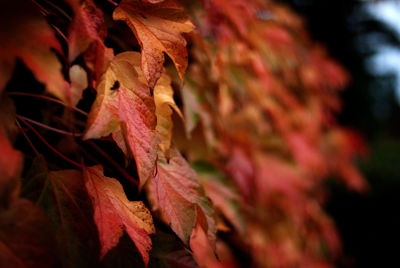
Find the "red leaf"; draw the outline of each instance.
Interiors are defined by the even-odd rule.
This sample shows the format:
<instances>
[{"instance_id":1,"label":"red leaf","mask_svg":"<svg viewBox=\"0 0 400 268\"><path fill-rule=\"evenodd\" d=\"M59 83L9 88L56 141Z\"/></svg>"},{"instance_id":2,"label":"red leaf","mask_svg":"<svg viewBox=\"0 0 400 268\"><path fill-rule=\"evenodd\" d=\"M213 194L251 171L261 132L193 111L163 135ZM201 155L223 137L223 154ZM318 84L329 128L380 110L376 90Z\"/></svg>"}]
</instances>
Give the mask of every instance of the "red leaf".
<instances>
[{"instance_id":1,"label":"red leaf","mask_svg":"<svg viewBox=\"0 0 400 268\"><path fill-rule=\"evenodd\" d=\"M210 202L205 196L204 191L197 177L197 175L190 167L184 158L180 154L176 148L172 147L170 151L170 159L168 163L161 151L158 156L157 169L157 175L149 182L148 192L153 206L152 210L159 210L162 217L165 222L170 225L172 229L184 243L188 244L192 232L196 222L196 206L199 206L206 217L208 225L207 235L211 244L215 249L215 224L212 216L213 210Z\"/></svg>"},{"instance_id":2,"label":"red leaf","mask_svg":"<svg viewBox=\"0 0 400 268\"><path fill-rule=\"evenodd\" d=\"M85 177L85 186L92 200L94 208L94 219L98 229L101 246L101 259L111 249L117 245L120 237L125 229L143 257L143 262L147 265L149 258L148 254L151 249L151 240L149 235L155 232L155 230L150 212L141 201L129 201L125 195L124 191L121 185L116 179L107 177L103 175L103 168L100 166L88 167L84 169Z\"/></svg>"},{"instance_id":3,"label":"red leaf","mask_svg":"<svg viewBox=\"0 0 400 268\"><path fill-rule=\"evenodd\" d=\"M193 252L193 256L200 267L209 268L221 268L225 267L216 259L216 257L214 253L214 249L209 240L207 236L207 221L205 216L201 209L196 205L196 223L190 239L190 246Z\"/></svg>"},{"instance_id":4,"label":"red leaf","mask_svg":"<svg viewBox=\"0 0 400 268\"><path fill-rule=\"evenodd\" d=\"M107 67L108 63L113 59L113 50L104 46L104 40L107 34L106 26L104 20L103 12L98 8L96 6L92 0L79 1L77 0L68 0L69 3L74 11L75 15L68 29L69 35L68 45L69 53L69 59L72 63L79 55L84 54L85 63L95 74L96 80L100 77Z\"/></svg>"}]
</instances>

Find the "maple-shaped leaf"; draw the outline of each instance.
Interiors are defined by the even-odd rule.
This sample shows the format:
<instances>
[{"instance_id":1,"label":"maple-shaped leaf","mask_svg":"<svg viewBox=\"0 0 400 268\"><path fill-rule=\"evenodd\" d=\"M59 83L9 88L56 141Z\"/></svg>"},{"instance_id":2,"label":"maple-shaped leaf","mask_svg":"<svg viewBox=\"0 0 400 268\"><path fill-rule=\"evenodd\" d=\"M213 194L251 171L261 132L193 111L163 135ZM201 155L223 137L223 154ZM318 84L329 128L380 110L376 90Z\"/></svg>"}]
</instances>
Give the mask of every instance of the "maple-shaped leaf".
<instances>
[{"instance_id":1,"label":"maple-shaped leaf","mask_svg":"<svg viewBox=\"0 0 400 268\"><path fill-rule=\"evenodd\" d=\"M174 92L171 86L171 79L167 74L163 73L156 85L154 89L154 97L156 109L157 123L156 129L161 139L159 146L168 159L169 157L169 151L171 144L173 123L171 117L173 112L172 109L176 111L181 118L183 118L181 111L175 103L173 96Z\"/></svg>"},{"instance_id":2,"label":"maple-shaped leaf","mask_svg":"<svg viewBox=\"0 0 400 268\"><path fill-rule=\"evenodd\" d=\"M95 166L84 168L85 180L85 186L92 200L94 211L94 219L98 229L101 246L101 259L111 249L117 245L120 237L125 229L141 254L144 262L147 266L149 259L149 252L151 249L151 240L149 235L155 233L155 228L153 224L153 220L150 212L141 201L128 201L121 184L115 179L104 176L102 166Z\"/></svg>"},{"instance_id":3,"label":"maple-shaped leaf","mask_svg":"<svg viewBox=\"0 0 400 268\"><path fill-rule=\"evenodd\" d=\"M186 41L182 34L190 32L195 28L190 21L184 9L173 0L159 1L152 1L148 3L137 0L123 0L115 10L113 14L114 20L122 20L126 22L136 36L142 49L141 67L150 87L153 88L161 75L164 61L163 51L171 58L182 80L188 64L186 45ZM157 2L157 4L151 4Z\"/></svg>"},{"instance_id":4,"label":"maple-shaped leaf","mask_svg":"<svg viewBox=\"0 0 400 268\"><path fill-rule=\"evenodd\" d=\"M30 1L17 0L4 2L0 10L0 89L1 91L10 78L17 58L21 59L25 64L33 73L37 80L45 84L47 91L65 101L69 100L69 87L62 74L62 66L53 50L61 53L61 47L52 30L35 5Z\"/></svg>"},{"instance_id":5,"label":"maple-shaped leaf","mask_svg":"<svg viewBox=\"0 0 400 268\"><path fill-rule=\"evenodd\" d=\"M172 229L184 243L188 245L190 237L196 222L196 206L200 207L205 215L209 226L207 233L208 238L213 246L215 246L215 224L212 217L213 211L211 203L205 195L204 190L201 185L194 170L193 170L175 147L171 147L169 162L165 157L161 151L158 155L157 170L155 177L150 180L148 186L148 190L149 198L153 206L152 210L159 210L161 216L166 223L170 225Z\"/></svg>"},{"instance_id":6,"label":"maple-shaped leaf","mask_svg":"<svg viewBox=\"0 0 400 268\"><path fill-rule=\"evenodd\" d=\"M155 106L153 98L139 67L140 58L140 54L136 52L124 52L115 57L101 78L97 88L97 97L91 109L88 119L86 132L84 138L97 138L110 135L113 131L121 131L122 135L117 136L123 137L129 150L134 155L140 180L140 188L153 175L157 154L157 139L155 129L156 125Z\"/></svg>"}]
</instances>

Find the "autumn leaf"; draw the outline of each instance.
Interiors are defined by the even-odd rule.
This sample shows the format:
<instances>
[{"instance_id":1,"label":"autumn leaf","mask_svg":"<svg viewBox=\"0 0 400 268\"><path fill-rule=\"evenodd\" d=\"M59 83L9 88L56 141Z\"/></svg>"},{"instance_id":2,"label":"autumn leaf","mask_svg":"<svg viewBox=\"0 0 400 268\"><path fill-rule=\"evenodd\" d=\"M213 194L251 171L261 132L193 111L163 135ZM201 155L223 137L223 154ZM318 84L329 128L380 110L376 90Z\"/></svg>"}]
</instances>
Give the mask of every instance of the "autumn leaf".
<instances>
[{"instance_id":1,"label":"autumn leaf","mask_svg":"<svg viewBox=\"0 0 400 268\"><path fill-rule=\"evenodd\" d=\"M15 1L8 1L2 4L0 11L0 40L2 40L0 47L0 90L2 90L10 78L16 63L17 58L21 59L24 63L33 73L37 79L45 85L48 92L65 101L69 101L69 85L64 79L62 72L62 66L53 50L57 51L58 53L62 52L61 47L52 30L38 10L36 6L30 1L17 0Z\"/></svg>"},{"instance_id":2,"label":"autumn leaf","mask_svg":"<svg viewBox=\"0 0 400 268\"><path fill-rule=\"evenodd\" d=\"M77 0L68 0L71 6L74 11L75 15L70 25L69 30L69 59L72 63L79 55L89 48L90 44L97 41L102 43L107 34L107 30L104 22L103 13L100 9L96 7L92 0L79 1Z\"/></svg>"},{"instance_id":3,"label":"autumn leaf","mask_svg":"<svg viewBox=\"0 0 400 268\"><path fill-rule=\"evenodd\" d=\"M221 268L225 267L218 261L214 253L215 250L211 244L207 236L207 221L205 216L200 207L196 205L196 223L193 231L190 238L190 248L192 249L194 258L201 268L206 268L210 267L215 268Z\"/></svg>"},{"instance_id":4,"label":"autumn leaf","mask_svg":"<svg viewBox=\"0 0 400 268\"><path fill-rule=\"evenodd\" d=\"M133 202L128 200L120 183L115 179L104 176L102 166L95 166L84 168L85 180L85 186L92 200L94 211L94 219L98 229L101 246L101 259L111 249L117 245L120 237L125 229L141 254L144 262L147 266L149 259L149 252L151 249L151 240L149 235L154 233L155 230L150 212L141 201L137 201Z\"/></svg>"},{"instance_id":5,"label":"autumn leaf","mask_svg":"<svg viewBox=\"0 0 400 268\"><path fill-rule=\"evenodd\" d=\"M129 150L135 158L140 181L140 189L153 174L157 155L157 139L155 129L156 125L155 106L154 101L139 68L140 54L135 52L124 52L116 56L103 75L98 85L97 90L98 94L89 115L84 139L97 138L110 135L113 131L122 131L121 135L128 146Z\"/></svg>"},{"instance_id":6,"label":"autumn leaf","mask_svg":"<svg viewBox=\"0 0 400 268\"><path fill-rule=\"evenodd\" d=\"M173 123L171 117L173 112L172 109L174 109L179 116L183 119L183 116L179 108L175 103L173 96L174 92L171 86L171 79L167 74L163 73L156 85L154 89L154 97L156 109L157 123L156 129L161 139L159 146L164 153L167 158L169 158L169 151L171 144Z\"/></svg>"},{"instance_id":7,"label":"autumn leaf","mask_svg":"<svg viewBox=\"0 0 400 268\"><path fill-rule=\"evenodd\" d=\"M97 245L98 242L96 228L92 215L92 207L90 199L85 188L83 173L79 170L70 169L66 170L49 171L44 157L41 155L34 159L30 168L23 179L22 190L22 195L34 202L43 209L44 213L50 218L55 234L55 239L60 246L51 251L53 255L62 261L63 267L86 266L95 265L97 260L89 256L94 256L98 254Z\"/></svg>"},{"instance_id":8,"label":"autumn leaf","mask_svg":"<svg viewBox=\"0 0 400 268\"><path fill-rule=\"evenodd\" d=\"M105 47L104 40L107 35L107 30L105 25L103 12L98 8L92 0L86 0L82 1L76 0L67 0L74 12L74 17L68 28L69 59L71 63L79 56L83 54L85 62L89 69L93 71L96 79L100 77L113 57L113 49Z\"/></svg>"},{"instance_id":9,"label":"autumn leaf","mask_svg":"<svg viewBox=\"0 0 400 268\"><path fill-rule=\"evenodd\" d=\"M244 216L241 210L241 205L244 202L237 191L224 175L223 173L213 166L207 163L198 162L192 165L192 166L197 173L202 184L205 190L206 195L210 198L215 208L219 210L229 221L241 235L244 235L246 229Z\"/></svg>"},{"instance_id":10,"label":"autumn leaf","mask_svg":"<svg viewBox=\"0 0 400 268\"><path fill-rule=\"evenodd\" d=\"M157 175L149 181L148 190L149 198L153 205L152 209L160 212L162 218L166 223L170 225L172 229L184 243L188 245L191 234L196 223L196 206L200 207L205 215L209 226L207 233L208 238L211 244L215 247L215 224L212 217L213 211L210 201L207 198L195 172L191 168L176 148L172 147L170 153L170 158L168 162L163 154L159 152L157 166Z\"/></svg>"},{"instance_id":11,"label":"autumn leaf","mask_svg":"<svg viewBox=\"0 0 400 268\"><path fill-rule=\"evenodd\" d=\"M187 33L192 31L194 27L184 9L177 4L174 0L158 1L147 1L151 3L147 3L137 0L123 0L115 10L113 14L114 20L122 20L126 22L136 36L142 49L141 67L150 87L153 88L161 75L164 61L163 51L171 58L182 80L188 64L186 45L186 41L181 33Z\"/></svg>"}]
</instances>

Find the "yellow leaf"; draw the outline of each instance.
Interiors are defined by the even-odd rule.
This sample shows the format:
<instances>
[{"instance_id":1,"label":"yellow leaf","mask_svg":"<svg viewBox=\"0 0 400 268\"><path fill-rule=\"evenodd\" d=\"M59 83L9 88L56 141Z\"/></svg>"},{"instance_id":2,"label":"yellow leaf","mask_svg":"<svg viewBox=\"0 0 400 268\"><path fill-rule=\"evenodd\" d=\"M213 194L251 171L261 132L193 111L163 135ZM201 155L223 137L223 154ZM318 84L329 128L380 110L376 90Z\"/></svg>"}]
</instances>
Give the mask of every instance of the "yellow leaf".
<instances>
[{"instance_id":1,"label":"yellow leaf","mask_svg":"<svg viewBox=\"0 0 400 268\"><path fill-rule=\"evenodd\" d=\"M156 130L161 138L161 142L159 145L160 149L163 151L167 158L169 158L169 151L171 144L173 123L171 117L173 112L172 109L176 111L181 118L184 118L179 108L175 103L173 96L174 91L171 86L171 79L167 74L163 73L156 85L154 89L154 97L156 108L157 123Z\"/></svg>"}]
</instances>

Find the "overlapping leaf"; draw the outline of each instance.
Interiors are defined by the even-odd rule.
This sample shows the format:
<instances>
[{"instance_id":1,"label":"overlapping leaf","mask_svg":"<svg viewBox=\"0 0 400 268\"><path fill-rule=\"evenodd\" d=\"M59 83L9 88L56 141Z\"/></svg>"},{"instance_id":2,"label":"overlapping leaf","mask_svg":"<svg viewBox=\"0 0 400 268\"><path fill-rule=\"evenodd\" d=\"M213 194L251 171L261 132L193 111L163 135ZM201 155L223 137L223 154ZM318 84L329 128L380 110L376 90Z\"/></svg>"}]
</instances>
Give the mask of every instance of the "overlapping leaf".
<instances>
[{"instance_id":1,"label":"overlapping leaf","mask_svg":"<svg viewBox=\"0 0 400 268\"><path fill-rule=\"evenodd\" d=\"M141 254L144 262L147 265L149 258L148 254L151 249L151 240L149 235L155 232L155 230L150 212L141 201L137 201L133 202L128 200L120 183L115 179L104 176L102 166L86 167L84 171L85 177L85 182L86 188L92 200L94 208L94 219L98 229L101 246L101 259L111 249L117 245L120 237L125 229Z\"/></svg>"},{"instance_id":2,"label":"overlapping leaf","mask_svg":"<svg viewBox=\"0 0 400 268\"><path fill-rule=\"evenodd\" d=\"M173 61L181 79L182 79L188 64L187 59L186 41L182 34L192 31L194 27L190 21L184 9L177 4L174 0L158 1L148 1L147 3L139 0L123 0L115 10L113 16L114 20L122 20L126 22L136 36L142 49L141 67L150 87L154 87L161 75L164 58L163 52L165 52Z\"/></svg>"},{"instance_id":3,"label":"overlapping leaf","mask_svg":"<svg viewBox=\"0 0 400 268\"><path fill-rule=\"evenodd\" d=\"M141 186L153 175L157 154L157 139L155 131L156 124L155 107L154 101L139 68L140 54L135 52L125 52L116 56L109 66L99 82L97 90L98 94L89 114L86 132L84 138L97 138L110 135L114 131L122 131L122 136L130 151L135 158Z\"/></svg>"}]
</instances>

